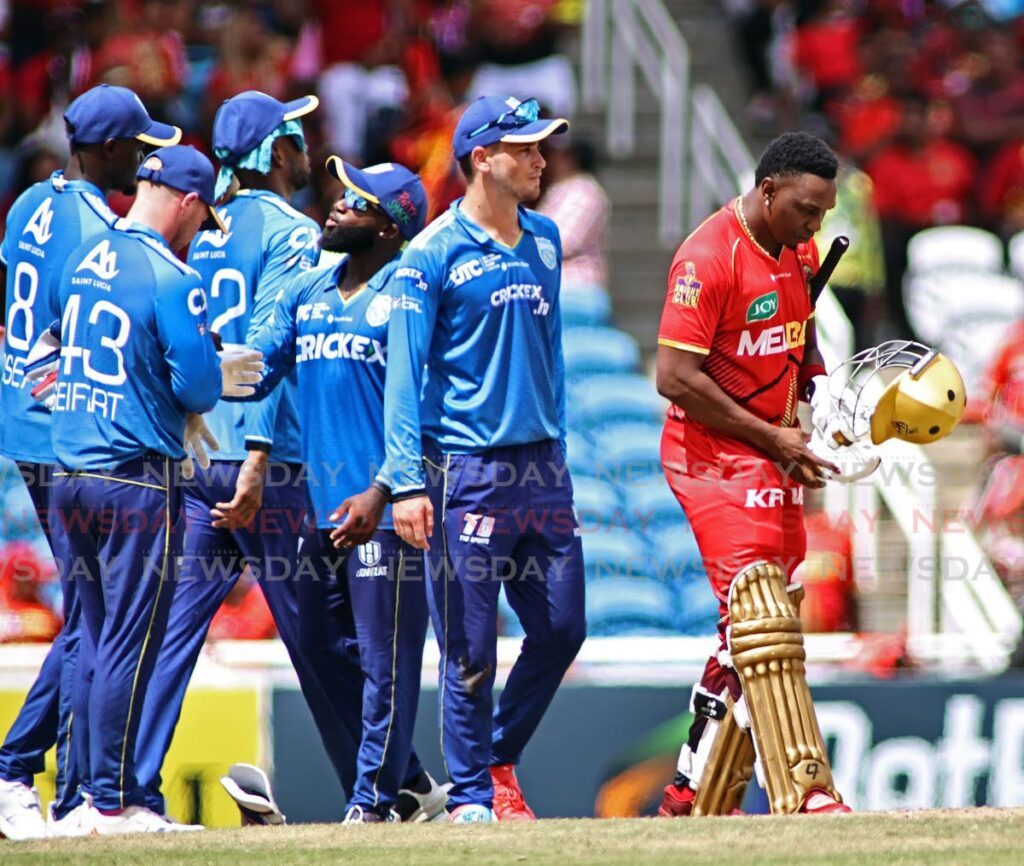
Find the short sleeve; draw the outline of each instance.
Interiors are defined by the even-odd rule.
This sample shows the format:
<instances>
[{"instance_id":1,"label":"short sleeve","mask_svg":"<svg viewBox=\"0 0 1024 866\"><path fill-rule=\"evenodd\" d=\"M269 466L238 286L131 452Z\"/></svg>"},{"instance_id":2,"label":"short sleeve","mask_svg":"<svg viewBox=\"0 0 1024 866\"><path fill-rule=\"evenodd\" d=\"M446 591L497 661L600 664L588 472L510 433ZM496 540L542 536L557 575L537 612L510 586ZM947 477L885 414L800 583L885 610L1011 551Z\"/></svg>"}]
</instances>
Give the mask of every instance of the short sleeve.
<instances>
[{"instance_id":1,"label":"short sleeve","mask_svg":"<svg viewBox=\"0 0 1024 866\"><path fill-rule=\"evenodd\" d=\"M688 257L684 248L677 255L669 272L667 290L658 336L659 345L705 354L709 354L730 287L731 280L726 269L711 257L695 255Z\"/></svg>"}]
</instances>

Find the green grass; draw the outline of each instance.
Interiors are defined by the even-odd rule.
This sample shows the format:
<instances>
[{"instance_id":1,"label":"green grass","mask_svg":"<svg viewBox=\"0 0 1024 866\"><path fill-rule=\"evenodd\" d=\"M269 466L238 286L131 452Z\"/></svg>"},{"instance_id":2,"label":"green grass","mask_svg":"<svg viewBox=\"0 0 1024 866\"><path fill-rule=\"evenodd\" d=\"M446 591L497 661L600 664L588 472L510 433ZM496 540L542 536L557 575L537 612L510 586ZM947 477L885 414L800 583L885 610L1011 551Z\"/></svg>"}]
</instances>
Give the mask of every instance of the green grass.
<instances>
[{"instance_id":1,"label":"green grass","mask_svg":"<svg viewBox=\"0 0 1024 866\"><path fill-rule=\"evenodd\" d=\"M780 866L794 864L857 864L935 864L941 866L1016 864L1023 862L1024 810L972 809L825 817L747 817L704 819L553 820L535 823L451 827L443 824L354 826L320 825L211 831L193 834L81 839L31 843L0 842L0 862L6 864L182 864L298 866L333 864L489 866L493 864L547 864L551 866L657 864L668 866Z\"/></svg>"}]
</instances>

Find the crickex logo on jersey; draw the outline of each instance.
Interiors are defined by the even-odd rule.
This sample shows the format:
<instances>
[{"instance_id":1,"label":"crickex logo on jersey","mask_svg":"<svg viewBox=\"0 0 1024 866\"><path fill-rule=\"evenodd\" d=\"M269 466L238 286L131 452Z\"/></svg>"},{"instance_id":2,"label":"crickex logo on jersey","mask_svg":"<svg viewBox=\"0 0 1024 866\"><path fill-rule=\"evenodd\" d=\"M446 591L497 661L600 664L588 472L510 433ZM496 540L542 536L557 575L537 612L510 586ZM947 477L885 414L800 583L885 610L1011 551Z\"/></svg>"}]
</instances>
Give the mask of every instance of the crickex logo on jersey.
<instances>
[{"instance_id":1,"label":"crickex logo on jersey","mask_svg":"<svg viewBox=\"0 0 1024 866\"><path fill-rule=\"evenodd\" d=\"M804 345L806 340L806 321L792 321L784 324L763 329L755 337L749 329L741 333L737 348L737 355L741 357L746 356L763 356L781 354Z\"/></svg>"},{"instance_id":2,"label":"crickex logo on jersey","mask_svg":"<svg viewBox=\"0 0 1024 866\"><path fill-rule=\"evenodd\" d=\"M302 334L296 338L296 364L319 359L335 360L340 359L360 361L369 364L378 364L382 367L386 366L386 350L378 340L350 333Z\"/></svg>"}]
</instances>

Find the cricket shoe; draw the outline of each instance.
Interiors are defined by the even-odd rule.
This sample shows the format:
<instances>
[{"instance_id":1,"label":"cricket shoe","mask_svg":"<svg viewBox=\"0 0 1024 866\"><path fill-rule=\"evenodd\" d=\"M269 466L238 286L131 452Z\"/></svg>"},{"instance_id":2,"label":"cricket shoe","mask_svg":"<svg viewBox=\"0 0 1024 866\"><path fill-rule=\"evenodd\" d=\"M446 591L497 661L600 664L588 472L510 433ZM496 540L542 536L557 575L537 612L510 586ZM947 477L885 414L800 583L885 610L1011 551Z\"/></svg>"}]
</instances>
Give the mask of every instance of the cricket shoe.
<instances>
[{"instance_id":1,"label":"cricket shoe","mask_svg":"<svg viewBox=\"0 0 1024 866\"><path fill-rule=\"evenodd\" d=\"M852 808L844 804L827 792L820 790L813 790L807 796L799 812L809 814L848 814L853 812Z\"/></svg>"},{"instance_id":2,"label":"cricket shoe","mask_svg":"<svg viewBox=\"0 0 1024 866\"><path fill-rule=\"evenodd\" d=\"M46 838L48 834L39 798L36 789L22 783L0 780L0 837L16 841Z\"/></svg>"},{"instance_id":3,"label":"cricket shoe","mask_svg":"<svg viewBox=\"0 0 1024 866\"><path fill-rule=\"evenodd\" d=\"M91 808L92 835L117 835L147 833L191 832L204 830L202 825L188 825L173 822L147 808L140 806L130 806L115 814L109 815L104 814L94 807Z\"/></svg>"},{"instance_id":4,"label":"cricket shoe","mask_svg":"<svg viewBox=\"0 0 1024 866\"><path fill-rule=\"evenodd\" d=\"M86 799L62 818L57 818L54 811L54 804L50 805L49 810L48 833L51 838L63 838L87 836L92 835L93 823L93 812L91 798L86 794Z\"/></svg>"},{"instance_id":5,"label":"cricket shoe","mask_svg":"<svg viewBox=\"0 0 1024 866\"><path fill-rule=\"evenodd\" d=\"M526 803L515 774L514 766L509 764L490 766L490 773L494 789L494 812L500 822L520 821L536 821L536 816Z\"/></svg>"},{"instance_id":6,"label":"cricket shoe","mask_svg":"<svg viewBox=\"0 0 1024 866\"><path fill-rule=\"evenodd\" d=\"M220 779L222 785L235 802L241 812L242 826L255 825L282 825L286 823L286 818L274 798L269 779L264 771L250 764L236 763L230 767L228 773Z\"/></svg>"},{"instance_id":7,"label":"cricket shoe","mask_svg":"<svg viewBox=\"0 0 1024 866\"><path fill-rule=\"evenodd\" d=\"M477 804L462 804L450 812L448 819L449 823L454 824L488 823L497 821L498 819L493 810L483 805Z\"/></svg>"},{"instance_id":8,"label":"cricket shoe","mask_svg":"<svg viewBox=\"0 0 1024 866\"><path fill-rule=\"evenodd\" d=\"M356 804L349 807L346 813L342 823L347 825L354 824L398 823L402 820L394 809L390 808L384 813Z\"/></svg>"},{"instance_id":9,"label":"cricket shoe","mask_svg":"<svg viewBox=\"0 0 1024 866\"><path fill-rule=\"evenodd\" d=\"M681 786L671 784L665 787L662 800L657 813L659 817L685 817L691 815L696 792L687 785Z\"/></svg>"},{"instance_id":10,"label":"cricket shoe","mask_svg":"<svg viewBox=\"0 0 1024 866\"><path fill-rule=\"evenodd\" d=\"M439 785L424 769L409 787L400 790L395 809L403 823L417 823L431 820L443 812L448 800L447 792L450 785Z\"/></svg>"}]
</instances>

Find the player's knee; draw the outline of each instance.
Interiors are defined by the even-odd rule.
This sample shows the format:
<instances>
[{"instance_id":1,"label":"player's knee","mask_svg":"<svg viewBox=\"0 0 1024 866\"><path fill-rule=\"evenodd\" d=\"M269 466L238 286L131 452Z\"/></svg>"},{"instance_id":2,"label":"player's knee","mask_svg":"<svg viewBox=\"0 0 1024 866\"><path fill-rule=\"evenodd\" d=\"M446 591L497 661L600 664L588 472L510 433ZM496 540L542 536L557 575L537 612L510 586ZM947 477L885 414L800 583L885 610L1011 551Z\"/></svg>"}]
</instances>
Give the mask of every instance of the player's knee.
<instances>
[{"instance_id":1,"label":"player's knee","mask_svg":"<svg viewBox=\"0 0 1024 866\"><path fill-rule=\"evenodd\" d=\"M544 636L545 649L551 657L563 659L567 664L574 659L581 647L586 637L586 622L584 617L573 617L560 620L553 623L551 628Z\"/></svg>"}]
</instances>

